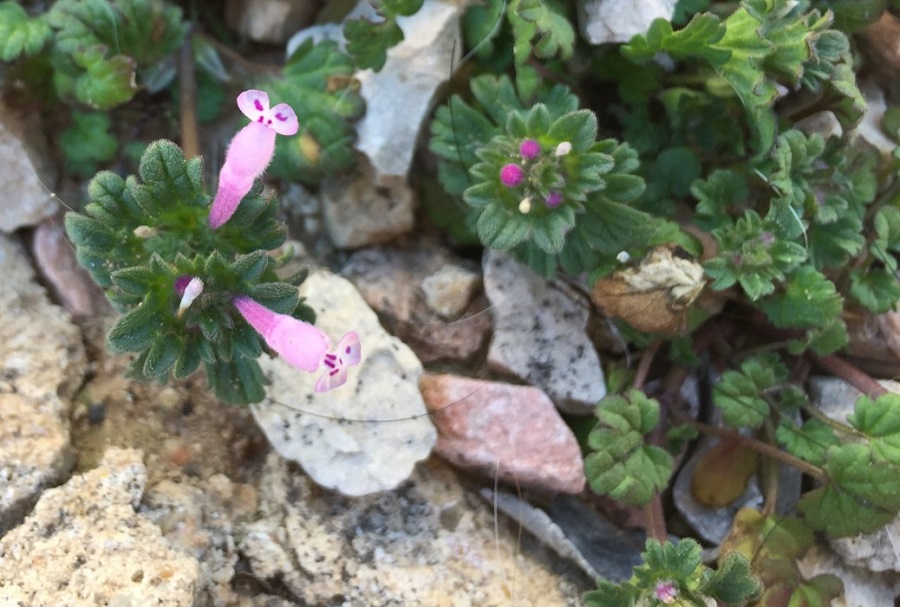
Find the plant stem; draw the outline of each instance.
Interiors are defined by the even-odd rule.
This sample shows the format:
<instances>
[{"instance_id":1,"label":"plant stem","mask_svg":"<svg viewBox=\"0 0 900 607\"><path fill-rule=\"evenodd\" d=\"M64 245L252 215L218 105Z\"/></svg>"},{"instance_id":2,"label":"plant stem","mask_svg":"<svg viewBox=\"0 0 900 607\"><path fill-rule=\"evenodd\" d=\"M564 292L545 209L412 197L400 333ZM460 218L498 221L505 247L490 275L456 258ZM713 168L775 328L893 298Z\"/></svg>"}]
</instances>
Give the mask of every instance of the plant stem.
<instances>
[{"instance_id":1,"label":"plant stem","mask_svg":"<svg viewBox=\"0 0 900 607\"><path fill-rule=\"evenodd\" d=\"M650 502L644 505L645 524L647 533L650 538L655 539L662 543L666 542L668 538L665 521L663 514L661 500L659 493L655 493Z\"/></svg>"},{"instance_id":2,"label":"plant stem","mask_svg":"<svg viewBox=\"0 0 900 607\"><path fill-rule=\"evenodd\" d=\"M678 413L673 410L671 415L682 423L688 423L695 427L698 431L721 438L743 443L746 447L759 453L790 465L819 480L827 480L826 475L822 469L773 446L752 438L744 436L735 431L711 425L697 421Z\"/></svg>"},{"instance_id":3,"label":"plant stem","mask_svg":"<svg viewBox=\"0 0 900 607\"><path fill-rule=\"evenodd\" d=\"M660 348L662 342L659 340L655 340L647 346L641 355L633 384L633 389L641 390L644 383L649 373L650 368L654 359Z\"/></svg>"},{"instance_id":4,"label":"plant stem","mask_svg":"<svg viewBox=\"0 0 900 607\"><path fill-rule=\"evenodd\" d=\"M833 374L843 379L863 393L873 398L881 396L889 392L879 382L855 366L845 360L834 355L820 357L813 355L815 361L822 367Z\"/></svg>"},{"instance_id":5,"label":"plant stem","mask_svg":"<svg viewBox=\"0 0 900 607\"><path fill-rule=\"evenodd\" d=\"M181 143L185 158L190 159L200 155L199 136L196 109L196 81L194 67L192 45L192 36L189 32L180 49L178 60L180 95Z\"/></svg>"}]
</instances>

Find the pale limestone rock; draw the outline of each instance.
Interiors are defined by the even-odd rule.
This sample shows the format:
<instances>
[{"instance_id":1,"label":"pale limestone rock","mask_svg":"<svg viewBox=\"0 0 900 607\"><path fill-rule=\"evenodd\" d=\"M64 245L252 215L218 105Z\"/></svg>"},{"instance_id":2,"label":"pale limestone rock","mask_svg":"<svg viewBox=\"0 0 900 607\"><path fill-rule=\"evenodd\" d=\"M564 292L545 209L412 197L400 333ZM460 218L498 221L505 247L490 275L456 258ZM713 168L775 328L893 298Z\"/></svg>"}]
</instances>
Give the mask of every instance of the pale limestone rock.
<instances>
[{"instance_id":1,"label":"pale limestone rock","mask_svg":"<svg viewBox=\"0 0 900 607\"><path fill-rule=\"evenodd\" d=\"M380 71L364 70L356 74L361 87L360 92L366 103L366 114L357 124L358 141L355 147L365 155L353 177L326 181L322 188L325 226L329 236L338 248L354 248L389 240L412 229L414 216L414 196L407 182L407 176L421 127L430 112L434 93L452 74L453 49L460 46L459 18L461 9L457 3L441 0L427 0L414 16L397 18L397 23L404 33L404 40L388 51L386 64ZM363 1L350 16L365 15L370 3ZM301 39L298 34L290 45Z\"/></svg>"},{"instance_id":2,"label":"pale limestone rock","mask_svg":"<svg viewBox=\"0 0 900 607\"><path fill-rule=\"evenodd\" d=\"M386 333L373 312L348 280L329 273L314 273L300 286L300 294L317 313L317 325L336 342L344 332L353 330L359 334L362 346L362 361L352 369L346 385L324 393L313 392L317 375L303 372L278 359L260 359L263 370L271 382L266 400L252 407L254 417L276 450L284 457L298 462L318 484L348 495L362 495L394 488L409 476L415 463L427 457L436 439L436 433L430 421L418 387L422 366L410 349L398 339Z\"/></svg>"},{"instance_id":3,"label":"pale limestone rock","mask_svg":"<svg viewBox=\"0 0 900 607\"><path fill-rule=\"evenodd\" d=\"M580 493L585 484L582 454L575 436L562 419L550 399L540 389L530 386L520 386L443 374L423 376L420 384L426 404L432 413L439 437L435 449L438 454L458 466L475 469L490 477L494 477L518 487L554 493Z\"/></svg>"},{"instance_id":4,"label":"pale limestone rock","mask_svg":"<svg viewBox=\"0 0 900 607\"><path fill-rule=\"evenodd\" d=\"M159 528L135 511L142 497L147 475L140 452L133 450L109 449L98 468L72 478L63 486L45 491L27 520L0 539L0 603L5 604L20 601L32 607L54 607L62 605L152 605L176 607L193 605L199 570L197 560L174 550L162 536Z\"/></svg>"},{"instance_id":5,"label":"pale limestone rock","mask_svg":"<svg viewBox=\"0 0 900 607\"><path fill-rule=\"evenodd\" d=\"M488 364L498 370L514 374L523 380L544 390L560 408L573 413L590 413L596 404L606 393L604 376L598 355L586 333L589 312L588 304L572 297L569 292L558 285L539 276L504 252L487 250L483 260L484 285L494 319L494 334L488 353Z\"/></svg>"},{"instance_id":6,"label":"pale limestone rock","mask_svg":"<svg viewBox=\"0 0 900 607\"><path fill-rule=\"evenodd\" d=\"M580 0L578 7L579 20L582 34L590 44L619 43L628 42L634 35L645 33L654 19L660 18L671 20L677 0Z\"/></svg>"},{"instance_id":7,"label":"pale limestone rock","mask_svg":"<svg viewBox=\"0 0 900 607\"><path fill-rule=\"evenodd\" d=\"M15 115L0 103L0 182L3 186L4 201L0 206L0 232L11 232L21 227L34 225L58 211L57 203L46 188L55 181L55 175L49 161L42 159L40 128L33 118Z\"/></svg>"},{"instance_id":8,"label":"pale limestone rock","mask_svg":"<svg viewBox=\"0 0 900 607\"><path fill-rule=\"evenodd\" d=\"M20 522L44 488L60 483L66 478L74 462L69 435L69 399L81 380L86 362L80 334L63 310L49 303L44 290L34 282L34 273L21 247L6 236L0 234L0 273L6 285L0 292L0 390L0 533Z\"/></svg>"},{"instance_id":9,"label":"pale limestone rock","mask_svg":"<svg viewBox=\"0 0 900 607\"><path fill-rule=\"evenodd\" d=\"M847 565L834 553L822 546L816 545L808 551L798 563L801 573L807 578L826 573L835 575L843 581L844 594L831 602L831 607L866 607L889 606L894 604L894 599L900 592L900 579L895 575L878 574Z\"/></svg>"},{"instance_id":10,"label":"pale limestone rock","mask_svg":"<svg viewBox=\"0 0 900 607\"><path fill-rule=\"evenodd\" d=\"M306 476L295 473L283 460L270 456L260 481L261 519L242 527L240 547L255 577L282 582L299 603L315 605L336 604L377 606L408 605L463 607L549 606L572 607L581 604L579 590L564 576L550 570L523 547L515 530L503 524L496 530L491 506L463 488L452 471L439 461L430 461L414 473L411 479L390 493L351 499L316 488Z\"/></svg>"}]
</instances>

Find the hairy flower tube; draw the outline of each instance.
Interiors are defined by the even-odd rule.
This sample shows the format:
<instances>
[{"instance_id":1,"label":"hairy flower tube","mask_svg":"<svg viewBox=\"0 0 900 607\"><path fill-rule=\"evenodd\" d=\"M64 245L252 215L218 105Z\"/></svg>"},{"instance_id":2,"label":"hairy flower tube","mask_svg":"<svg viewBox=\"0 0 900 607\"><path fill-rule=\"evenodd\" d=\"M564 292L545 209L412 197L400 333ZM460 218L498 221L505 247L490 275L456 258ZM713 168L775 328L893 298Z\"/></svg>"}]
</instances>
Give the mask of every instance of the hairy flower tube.
<instances>
[{"instance_id":1,"label":"hairy flower tube","mask_svg":"<svg viewBox=\"0 0 900 607\"><path fill-rule=\"evenodd\" d=\"M298 131L299 125L295 112L289 105L282 103L270 109L267 92L252 89L242 92L237 98L237 106L252 121L235 135L228 148L224 164L220 172L217 192L210 208L208 223L213 230L217 229L230 219L240 202L253 186L254 180L260 176L271 161L274 154L276 134L293 135Z\"/></svg>"},{"instance_id":2,"label":"hairy flower tube","mask_svg":"<svg viewBox=\"0 0 900 607\"><path fill-rule=\"evenodd\" d=\"M329 352L331 341L322 331L310 324L285 314L278 314L246 296L238 296L231 301L241 315L264 339L269 347L293 366L309 372L315 372L320 369L325 370L315 386L316 392L324 392L344 384L348 376L348 367L358 364L361 356L360 342L357 334L353 332L346 333L334 352Z\"/></svg>"}]
</instances>

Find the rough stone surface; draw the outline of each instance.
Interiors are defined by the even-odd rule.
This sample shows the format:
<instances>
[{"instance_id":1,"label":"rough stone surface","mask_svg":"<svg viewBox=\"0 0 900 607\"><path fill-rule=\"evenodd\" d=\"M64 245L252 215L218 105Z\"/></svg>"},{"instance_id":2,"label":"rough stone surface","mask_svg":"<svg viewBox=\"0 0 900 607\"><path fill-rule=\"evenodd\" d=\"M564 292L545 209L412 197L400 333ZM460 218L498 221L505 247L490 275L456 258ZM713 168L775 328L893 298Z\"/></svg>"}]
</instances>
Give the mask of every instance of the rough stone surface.
<instances>
[{"instance_id":1,"label":"rough stone surface","mask_svg":"<svg viewBox=\"0 0 900 607\"><path fill-rule=\"evenodd\" d=\"M323 605L334 604L385 607L392 605L429 606L574 606L580 604L579 593L565 577L548 571L508 530L507 524L500 520L500 534L496 536L491 506L462 488L453 472L438 461L431 461L394 492L352 500L317 488L303 475L295 473L285 461L270 456L260 481L260 520L243 527L240 548L255 577L285 586L295 604Z\"/></svg>"},{"instance_id":2,"label":"rough stone surface","mask_svg":"<svg viewBox=\"0 0 900 607\"><path fill-rule=\"evenodd\" d=\"M886 313L877 315L866 315L859 319L852 319L847 322L849 337L848 354L852 361L868 372L879 377L892 377L900 375L900 311L891 311Z\"/></svg>"},{"instance_id":3,"label":"rough stone surface","mask_svg":"<svg viewBox=\"0 0 900 607\"><path fill-rule=\"evenodd\" d=\"M411 230L414 223L414 197L404 177L386 176L376 180L372 167L365 159L360 159L358 170L348 177L328 180L322 184L321 193L323 208L323 218L327 234L337 248L355 248L388 241Z\"/></svg>"},{"instance_id":4,"label":"rough stone surface","mask_svg":"<svg viewBox=\"0 0 900 607\"><path fill-rule=\"evenodd\" d=\"M445 320L452 320L461 316L472 300L480 285L480 277L478 273L457 265L447 265L427 277L422 282L422 288L427 305Z\"/></svg>"},{"instance_id":5,"label":"rough stone surface","mask_svg":"<svg viewBox=\"0 0 900 607\"><path fill-rule=\"evenodd\" d=\"M490 329L491 316L486 310L487 304L483 297L469 301L460 318L450 321L441 318L427 302L425 282L446 267L459 267L464 261L454 259L448 254L431 247L411 249L370 249L357 252L351 256L341 273L354 283L366 301L378 314L387 329L410 346L423 363L445 359L467 360L481 348Z\"/></svg>"},{"instance_id":6,"label":"rough stone surface","mask_svg":"<svg viewBox=\"0 0 900 607\"><path fill-rule=\"evenodd\" d=\"M900 517L896 517L890 524L872 534L861 534L853 537L830 540L831 546L848 564L865 568L875 572L900 571L900 555L897 548L900 543ZM831 418L842 423L847 423L847 416L853 412L855 401L863 394L847 383L839 378L829 377L815 377L810 380L809 391L812 405ZM900 394L900 382L883 380L879 382L889 391Z\"/></svg>"},{"instance_id":7,"label":"rough stone surface","mask_svg":"<svg viewBox=\"0 0 900 607\"><path fill-rule=\"evenodd\" d=\"M592 44L617 43L628 42L634 35L645 33L654 19L660 18L671 20L677 0L580 0L578 6L579 21L583 36Z\"/></svg>"},{"instance_id":8,"label":"rough stone surface","mask_svg":"<svg viewBox=\"0 0 900 607\"><path fill-rule=\"evenodd\" d=\"M831 602L831 607L861 607L890 606L895 604L895 597L900 595L900 579L895 575L877 574L861 569L847 566L836 554L821 546L814 546L798 563L801 572L806 578L825 573L830 573L840 578L844 586L844 594Z\"/></svg>"},{"instance_id":9,"label":"rough stone surface","mask_svg":"<svg viewBox=\"0 0 900 607\"><path fill-rule=\"evenodd\" d=\"M0 273L6 285L0 292L0 390L0 533L20 522L43 488L63 482L74 464L69 435L69 398L81 380L85 364L85 357L80 335L63 310L49 303L44 290L34 282L34 274L22 248L7 236L0 235Z\"/></svg>"},{"instance_id":10,"label":"rough stone surface","mask_svg":"<svg viewBox=\"0 0 900 607\"><path fill-rule=\"evenodd\" d=\"M420 383L423 395L438 430L437 453L458 466L474 469L519 487L558 493L580 493L585 485L582 455L576 438L560 416L550 399L539 388L479 380L444 374L424 376Z\"/></svg>"},{"instance_id":11,"label":"rough stone surface","mask_svg":"<svg viewBox=\"0 0 900 607\"><path fill-rule=\"evenodd\" d=\"M229 25L243 35L254 41L277 44L285 42L292 33L312 22L321 3L315 0L228 0L226 4L226 19Z\"/></svg>"},{"instance_id":12,"label":"rough stone surface","mask_svg":"<svg viewBox=\"0 0 900 607\"><path fill-rule=\"evenodd\" d=\"M48 219L41 222L35 230L32 245L32 251L38 269L53 291L59 303L74 317L88 317L100 314L110 307L99 287L91 279L85 270L78 265L72 243L66 238L57 219Z\"/></svg>"},{"instance_id":13,"label":"rough stone surface","mask_svg":"<svg viewBox=\"0 0 900 607\"><path fill-rule=\"evenodd\" d=\"M32 118L15 115L0 103L0 181L3 185L4 202L0 206L0 232L11 232L21 227L33 225L55 213L57 209L57 203L49 194L44 184L51 184L56 181L47 161L42 160L41 151L33 146L40 139L35 137L35 133L40 131L39 127L33 123Z\"/></svg>"},{"instance_id":14,"label":"rough stone surface","mask_svg":"<svg viewBox=\"0 0 900 607\"><path fill-rule=\"evenodd\" d=\"M406 177L421 125L431 109L431 101L435 91L451 74L454 48L458 49L460 44L459 17L460 9L457 3L440 0L426 0L419 11L413 16L397 18L397 22L404 34L404 40L389 50L384 68L378 72L366 69L357 75L366 104L366 114L358 124L358 149L368 156L378 177L385 175Z\"/></svg>"},{"instance_id":15,"label":"rough stone surface","mask_svg":"<svg viewBox=\"0 0 900 607\"><path fill-rule=\"evenodd\" d=\"M440 0L427 0L414 16L397 18L397 23L404 32L404 40L387 51L387 62L380 71L364 70L355 75L361 85L360 92L366 103L366 114L357 124L358 140L356 146L366 157L353 177L327 181L322 188L325 227L334 244L340 248L354 248L387 241L412 229L414 222L414 197L406 179L420 129L430 110L434 91L451 75L453 49L459 47L459 4ZM372 7L361 1L351 16L363 14Z\"/></svg>"},{"instance_id":16,"label":"rough stone surface","mask_svg":"<svg viewBox=\"0 0 900 607\"><path fill-rule=\"evenodd\" d=\"M280 359L260 359L264 372L271 382L266 400L252 408L255 418L275 448L282 456L298 462L317 483L349 495L362 495L394 488L409 476L415 463L427 457L436 440L436 432L428 417L418 386L423 367L410 349L398 339L385 332L375 315L348 280L321 271L312 275L301 285L300 294L317 313L317 326L335 339L350 329L358 332L362 346L362 361L353 368L345 385L326 393L314 393L317 375L302 373Z\"/></svg>"},{"instance_id":17,"label":"rough stone surface","mask_svg":"<svg viewBox=\"0 0 900 607\"><path fill-rule=\"evenodd\" d=\"M61 605L126 605L193 606L199 568L196 560L174 550L162 536L159 528L135 511L143 493L147 473L138 451L113 449L108 451L99 468L73 478L61 487L45 491L32 513L23 524L7 533L0 541L0 603L53 607Z\"/></svg>"},{"instance_id":18,"label":"rough stone surface","mask_svg":"<svg viewBox=\"0 0 900 607\"><path fill-rule=\"evenodd\" d=\"M541 388L564 410L575 413L589 413L606 392L604 376L598 355L586 333L589 311L586 303L577 300L556 284L539 276L507 254L499 251L486 251L483 263L485 292L491 303L495 327L488 354L488 365L498 370L514 374L525 381Z\"/></svg>"}]
</instances>

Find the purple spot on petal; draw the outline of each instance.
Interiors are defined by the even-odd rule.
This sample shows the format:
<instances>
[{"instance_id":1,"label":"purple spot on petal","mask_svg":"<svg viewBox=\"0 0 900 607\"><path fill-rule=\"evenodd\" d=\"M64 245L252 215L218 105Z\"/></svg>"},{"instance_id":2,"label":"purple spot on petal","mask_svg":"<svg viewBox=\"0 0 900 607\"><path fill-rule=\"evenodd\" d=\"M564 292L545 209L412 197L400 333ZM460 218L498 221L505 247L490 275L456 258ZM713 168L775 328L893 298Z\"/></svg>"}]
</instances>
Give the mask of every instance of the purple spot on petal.
<instances>
[{"instance_id":1,"label":"purple spot on petal","mask_svg":"<svg viewBox=\"0 0 900 607\"><path fill-rule=\"evenodd\" d=\"M258 111L263 111L264 109L260 101L261 100L256 99L258 100L254 100L254 106L257 110Z\"/></svg>"},{"instance_id":2,"label":"purple spot on petal","mask_svg":"<svg viewBox=\"0 0 900 607\"><path fill-rule=\"evenodd\" d=\"M275 116L276 119L283 122L287 120L288 118L282 114L280 113L276 113Z\"/></svg>"},{"instance_id":3,"label":"purple spot on petal","mask_svg":"<svg viewBox=\"0 0 900 607\"><path fill-rule=\"evenodd\" d=\"M341 370L336 368L329 372L329 376L333 376L339 372Z\"/></svg>"}]
</instances>

